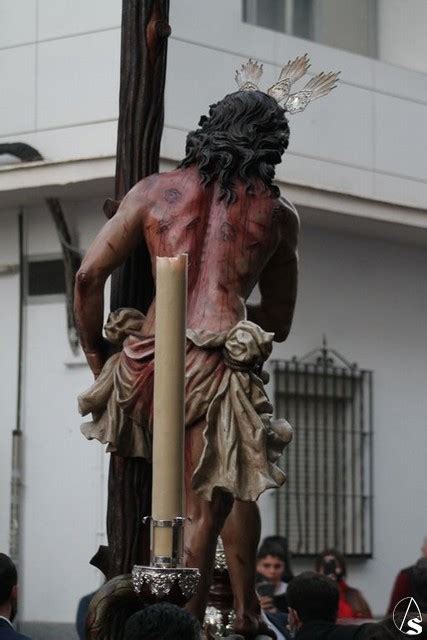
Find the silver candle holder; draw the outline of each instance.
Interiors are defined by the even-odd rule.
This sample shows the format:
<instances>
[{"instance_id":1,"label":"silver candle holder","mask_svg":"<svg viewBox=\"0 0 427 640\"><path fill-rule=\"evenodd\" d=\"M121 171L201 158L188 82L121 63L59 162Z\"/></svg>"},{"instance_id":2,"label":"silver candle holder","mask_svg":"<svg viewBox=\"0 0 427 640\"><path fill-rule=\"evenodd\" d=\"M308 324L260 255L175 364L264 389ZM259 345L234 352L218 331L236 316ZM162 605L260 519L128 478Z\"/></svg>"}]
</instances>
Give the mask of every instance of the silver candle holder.
<instances>
[{"instance_id":1,"label":"silver candle holder","mask_svg":"<svg viewBox=\"0 0 427 640\"><path fill-rule=\"evenodd\" d=\"M196 568L183 567L184 527L186 518L181 516L168 520L155 519L149 516L143 519L144 523L150 521L151 530L150 535L150 566L133 565L132 574L132 581L135 592L147 601L168 601L181 606L187 602L194 595L200 579L200 571ZM171 555L167 556L159 556L155 554L157 534L159 530L171 529L172 546Z\"/></svg>"}]
</instances>

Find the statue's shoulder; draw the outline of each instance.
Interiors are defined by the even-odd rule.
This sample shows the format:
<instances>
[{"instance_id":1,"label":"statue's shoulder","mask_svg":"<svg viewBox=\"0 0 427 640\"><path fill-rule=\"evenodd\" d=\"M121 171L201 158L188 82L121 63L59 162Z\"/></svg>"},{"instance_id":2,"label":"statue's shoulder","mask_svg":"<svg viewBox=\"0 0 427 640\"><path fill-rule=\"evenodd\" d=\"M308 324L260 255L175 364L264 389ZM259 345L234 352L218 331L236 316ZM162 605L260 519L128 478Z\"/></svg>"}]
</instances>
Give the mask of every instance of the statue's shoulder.
<instances>
[{"instance_id":1,"label":"statue's shoulder","mask_svg":"<svg viewBox=\"0 0 427 640\"><path fill-rule=\"evenodd\" d=\"M277 198L278 205L282 210L285 214L299 222L299 215L297 210L294 204L286 197L281 193L278 199Z\"/></svg>"},{"instance_id":2,"label":"statue's shoulder","mask_svg":"<svg viewBox=\"0 0 427 640\"><path fill-rule=\"evenodd\" d=\"M188 185L191 178L190 172L186 169L177 169L175 170L153 174L141 180L135 185L134 189L136 193L142 196L153 195L157 193L162 193L167 190L171 191L180 189L184 182Z\"/></svg>"},{"instance_id":3,"label":"statue's shoulder","mask_svg":"<svg viewBox=\"0 0 427 640\"><path fill-rule=\"evenodd\" d=\"M282 195L277 198L277 203L275 211L279 214L279 222L281 230L281 234L282 240L288 247L291 251L293 255L296 255L300 225L300 220L299 215L295 206L289 199Z\"/></svg>"},{"instance_id":4,"label":"statue's shoulder","mask_svg":"<svg viewBox=\"0 0 427 640\"><path fill-rule=\"evenodd\" d=\"M142 179L135 184L129 193L133 192L132 193L136 195L145 195L149 192L155 188L159 181L161 174L157 173L154 173Z\"/></svg>"}]
</instances>

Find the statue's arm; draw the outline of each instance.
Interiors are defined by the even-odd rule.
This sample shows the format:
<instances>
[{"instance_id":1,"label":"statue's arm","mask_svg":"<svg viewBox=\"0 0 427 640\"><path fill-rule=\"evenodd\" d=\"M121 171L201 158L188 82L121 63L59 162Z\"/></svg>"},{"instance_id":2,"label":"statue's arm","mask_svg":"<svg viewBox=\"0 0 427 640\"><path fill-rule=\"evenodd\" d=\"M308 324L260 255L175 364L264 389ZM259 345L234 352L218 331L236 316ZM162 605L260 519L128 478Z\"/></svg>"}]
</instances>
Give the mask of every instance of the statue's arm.
<instances>
[{"instance_id":1,"label":"statue's arm","mask_svg":"<svg viewBox=\"0 0 427 640\"><path fill-rule=\"evenodd\" d=\"M261 303L256 306L248 306L248 319L258 324L265 330L275 333L275 341L282 342L287 338L291 328L296 301L298 273L298 255L297 248L299 228L299 217L295 208L287 199L281 198L280 202L283 209L283 217L280 228L280 241L276 251L267 264L261 274L259 281L259 288L261 296Z\"/></svg>"},{"instance_id":2,"label":"statue's arm","mask_svg":"<svg viewBox=\"0 0 427 640\"><path fill-rule=\"evenodd\" d=\"M106 344L102 336L104 304L104 289L105 283L110 274L121 264L142 239L142 218L144 211L144 202L139 193L137 188L133 188L123 200L116 214L102 229L89 248L76 276L74 311L81 344L89 365L95 376L99 375L107 356Z\"/></svg>"}]
</instances>

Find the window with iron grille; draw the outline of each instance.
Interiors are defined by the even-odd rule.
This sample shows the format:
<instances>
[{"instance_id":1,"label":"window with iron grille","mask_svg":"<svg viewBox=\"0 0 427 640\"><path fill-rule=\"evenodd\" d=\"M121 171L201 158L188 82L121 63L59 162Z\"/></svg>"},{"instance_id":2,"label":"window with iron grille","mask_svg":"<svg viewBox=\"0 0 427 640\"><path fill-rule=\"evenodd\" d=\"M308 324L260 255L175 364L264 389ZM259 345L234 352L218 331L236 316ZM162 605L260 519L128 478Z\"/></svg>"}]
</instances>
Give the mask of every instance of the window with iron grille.
<instances>
[{"instance_id":1,"label":"window with iron grille","mask_svg":"<svg viewBox=\"0 0 427 640\"><path fill-rule=\"evenodd\" d=\"M277 532L288 539L289 548L296 557L313 556L329 547L337 548L349 557L371 558L373 550L372 443L372 395L373 373L348 362L337 353L325 346L300 359L272 361L275 390L275 412L277 417L286 417L294 429L294 438L285 451L280 463L287 475L287 482L277 493L276 502Z\"/></svg>"}]
</instances>

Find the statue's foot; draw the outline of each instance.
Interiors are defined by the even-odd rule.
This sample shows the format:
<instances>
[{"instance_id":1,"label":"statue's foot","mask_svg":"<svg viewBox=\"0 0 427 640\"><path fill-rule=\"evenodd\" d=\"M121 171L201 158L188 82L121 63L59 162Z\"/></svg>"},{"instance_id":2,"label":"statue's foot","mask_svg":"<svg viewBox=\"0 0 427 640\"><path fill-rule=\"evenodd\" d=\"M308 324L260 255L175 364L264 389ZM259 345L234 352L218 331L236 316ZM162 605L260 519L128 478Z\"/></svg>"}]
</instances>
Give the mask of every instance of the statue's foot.
<instances>
[{"instance_id":1,"label":"statue's foot","mask_svg":"<svg viewBox=\"0 0 427 640\"><path fill-rule=\"evenodd\" d=\"M234 633L242 636L247 640L253 640L259 636L266 636L275 640L276 640L276 635L272 629L262 620L260 614L244 614L246 615L236 617L233 628Z\"/></svg>"}]
</instances>

